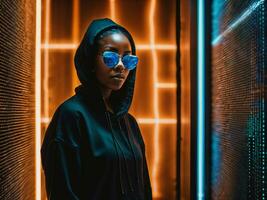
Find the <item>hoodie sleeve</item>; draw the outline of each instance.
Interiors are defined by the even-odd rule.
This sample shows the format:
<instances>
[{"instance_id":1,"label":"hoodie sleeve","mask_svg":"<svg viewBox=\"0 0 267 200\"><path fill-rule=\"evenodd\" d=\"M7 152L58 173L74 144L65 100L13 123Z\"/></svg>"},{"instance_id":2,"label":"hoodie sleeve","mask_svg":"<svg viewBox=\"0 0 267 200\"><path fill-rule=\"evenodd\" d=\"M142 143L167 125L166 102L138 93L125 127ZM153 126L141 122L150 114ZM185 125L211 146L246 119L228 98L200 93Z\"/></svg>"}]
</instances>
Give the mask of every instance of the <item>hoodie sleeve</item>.
<instances>
[{"instance_id":1,"label":"hoodie sleeve","mask_svg":"<svg viewBox=\"0 0 267 200\"><path fill-rule=\"evenodd\" d=\"M75 139L74 135L78 135L79 131L77 124L77 118L74 114L67 110L64 109L60 111L57 111L47 129L41 150L42 161L42 165L44 170L46 182L47 200L80 200L80 186L81 170L80 151L78 146L77 139Z\"/></svg>"},{"instance_id":2,"label":"hoodie sleeve","mask_svg":"<svg viewBox=\"0 0 267 200\"><path fill-rule=\"evenodd\" d=\"M152 200L152 191L150 179L149 174L147 163L145 147L145 143L144 143L142 135L140 129L136 120L133 116L129 114L129 115L131 119L134 123L135 128L139 137L140 142L142 149L143 159L144 157L143 164L143 175L145 191L145 200Z\"/></svg>"}]
</instances>

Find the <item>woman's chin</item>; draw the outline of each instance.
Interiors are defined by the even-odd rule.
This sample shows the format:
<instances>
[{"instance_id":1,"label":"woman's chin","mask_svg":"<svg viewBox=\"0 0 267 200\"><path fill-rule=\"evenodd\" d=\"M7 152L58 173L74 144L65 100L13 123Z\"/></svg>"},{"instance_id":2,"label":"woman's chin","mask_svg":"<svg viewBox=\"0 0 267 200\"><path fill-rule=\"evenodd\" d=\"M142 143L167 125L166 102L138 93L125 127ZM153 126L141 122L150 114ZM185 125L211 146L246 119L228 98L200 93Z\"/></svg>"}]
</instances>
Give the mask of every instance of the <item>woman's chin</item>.
<instances>
[{"instance_id":1,"label":"woman's chin","mask_svg":"<svg viewBox=\"0 0 267 200\"><path fill-rule=\"evenodd\" d=\"M120 90L122 86L123 85L114 85L116 86L112 86L111 89L114 91Z\"/></svg>"},{"instance_id":2,"label":"woman's chin","mask_svg":"<svg viewBox=\"0 0 267 200\"><path fill-rule=\"evenodd\" d=\"M110 84L110 88L114 91L120 90L124 83L124 80L118 79L120 80L115 80Z\"/></svg>"}]
</instances>

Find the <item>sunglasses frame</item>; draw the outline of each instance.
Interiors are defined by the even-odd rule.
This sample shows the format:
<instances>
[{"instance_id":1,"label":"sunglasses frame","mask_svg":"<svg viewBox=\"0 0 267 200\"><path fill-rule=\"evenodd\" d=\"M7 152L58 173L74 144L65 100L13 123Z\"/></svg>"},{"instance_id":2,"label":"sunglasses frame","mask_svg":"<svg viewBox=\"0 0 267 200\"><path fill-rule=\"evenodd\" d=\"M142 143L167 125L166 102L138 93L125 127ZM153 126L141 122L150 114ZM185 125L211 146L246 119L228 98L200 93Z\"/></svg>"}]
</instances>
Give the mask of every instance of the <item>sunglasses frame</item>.
<instances>
[{"instance_id":1,"label":"sunglasses frame","mask_svg":"<svg viewBox=\"0 0 267 200\"><path fill-rule=\"evenodd\" d=\"M138 57L135 55L130 55L128 54L121 56L116 52L108 50L104 51L103 51L101 55L103 60L103 61L108 68L113 68L118 65L118 64L120 61L120 59L126 69L131 70L135 69L138 63ZM117 55L118 59L118 62L113 66L108 66L105 61L104 57L105 57L104 55L106 52L111 53ZM130 68L126 66L124 62L123 63L123 59L126 55L127 56L133 57L137 59L136 65L134 67L130 67Z\"/></svg>"}]
</instances>

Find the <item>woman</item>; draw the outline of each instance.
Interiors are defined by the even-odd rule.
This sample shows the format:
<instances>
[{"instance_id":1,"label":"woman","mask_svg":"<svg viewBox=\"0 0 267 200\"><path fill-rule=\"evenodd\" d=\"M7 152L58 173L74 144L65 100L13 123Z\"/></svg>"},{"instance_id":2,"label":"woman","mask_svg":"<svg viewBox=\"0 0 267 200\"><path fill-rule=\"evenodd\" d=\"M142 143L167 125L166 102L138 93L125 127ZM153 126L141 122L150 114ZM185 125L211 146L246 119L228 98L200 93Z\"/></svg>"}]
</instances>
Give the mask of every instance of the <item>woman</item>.
<instances>
[{"instance_id":1,"label":"woman","mask_svg":"<svg viewBox=\"0 0 267 200\"><path fill-rule=\"evenodd\" d=\"M149 177L145 154L145 146L137 123L134 117L128 113L133 96L137 61L134 42L132 37L126 29L109 19L95 19L88 28L75 54L75 65L81 85L75 89L76 94L67 100L58 107L47 129L41 150L42 164L45 175L47 196L49 200L69 200L94 199L98 200L111 199L125 199L129 200L133 199L142 200L152 199L151 187Z\"/></svg>"}]
</instances>

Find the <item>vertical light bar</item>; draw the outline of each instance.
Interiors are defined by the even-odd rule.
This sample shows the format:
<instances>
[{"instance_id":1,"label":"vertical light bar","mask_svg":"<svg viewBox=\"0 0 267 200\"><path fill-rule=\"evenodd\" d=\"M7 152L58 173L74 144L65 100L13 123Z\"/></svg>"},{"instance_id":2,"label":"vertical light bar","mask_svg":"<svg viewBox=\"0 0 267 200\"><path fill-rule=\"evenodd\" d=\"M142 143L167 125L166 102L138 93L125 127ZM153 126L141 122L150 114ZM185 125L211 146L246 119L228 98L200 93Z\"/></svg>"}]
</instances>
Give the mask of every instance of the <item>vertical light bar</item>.
<instances>
[{"instance_id":1,"label":"vertical light bar","mask_svg":"<svg viewBox=\"0 0 267 200\"><path fill-rule=\"evenodd\" d=\"M158 64L157 55L155 47L155 25L154 20L156 5L156 0L152 0L150 5L149 16L149 22L150 28L149 26L150 36L150 44L152 56L153 76L153 83L155 87L156 82L157 84L158 82L158 76L157 78L158 72ZM158 172L158 167L160 158L159 149L159 124L156 120L154 127L155 125L154 134L154 140L153 145L154 143L154 150L153 148L154 154L153 158L152 171L152 176L153 192L154 196L152 197L156 197L160 196L158 186L157 176ZM158 98L158 88L154 87L153 87L153 102L154 118L159 119Z\"/></svg>"},{"instance_id":2,"label":"vertical light bar","mask_svg":"<svg viewBox=\"0 0 267 200\"><path fill-rule=\"evenodd\" d=\"M45 49L44 52L44 73L43 77L44 93L44 117L49 117L49 49ZM50 0L46 0L45 13L45 36L44 34L46 44L49 44L50 30Z\"/></svg>"},{"instance_id":3,"label":"vertical light bar","mask_svg":"<svg viewBox=\"0 0 267 200\"><path fill-rule=\"evenodd\" d=\"M36 175L35 180L36 181L35 188L35 199L37 200L41 200L41 161L40 157L41 139L41 90L41 0L36 0L36 30L35 51L35 177Z\"/></svg>"},{"instance_id":4,"label":"vertical light bar","mask_svg":"<svg viewBox=\"0 0 267 200\"><path fill-rule=\"evenodd\" d=\"M205 199L205 142L205 15L204 17L205 9L205 0L198 0L197 3L197 45L198 43L197 52L197 199L200 200Z\"/></svg>"},{"instance_id":5,"label":"vertical light bar","mask_svg":"<svg viewBox=\"0 0 267 200\"><path fill-rule=\"evenodd\" d=\"M72 18L73 23L72 26L72 43L71 43L74 48L72 48L73 56L74 58L76 50L76 49L78 45L79 40L80 26L79 27L80 21L80 1L78 0L73 0L72 3L73 3ZM76 71L74 63L71 69L72 75L72 92L76 91L75 90L75 88L79 83L79 82L78 78L76 74ZM66 50L66 48L63 49Z\"/></svg>"},{"instance_id":6,"label":"vertical light bar","mask_svg":"<svg viewBox=\"0 0 267 200\"><path fill-rule=\"evenodd\" d=\"M116 20L115 17L116 19L115 12L115 0L111 0L109 1L110 3L110 11L111 19L115 21Z\"/></svg>"}]
</instances>

